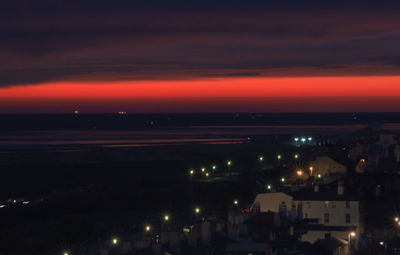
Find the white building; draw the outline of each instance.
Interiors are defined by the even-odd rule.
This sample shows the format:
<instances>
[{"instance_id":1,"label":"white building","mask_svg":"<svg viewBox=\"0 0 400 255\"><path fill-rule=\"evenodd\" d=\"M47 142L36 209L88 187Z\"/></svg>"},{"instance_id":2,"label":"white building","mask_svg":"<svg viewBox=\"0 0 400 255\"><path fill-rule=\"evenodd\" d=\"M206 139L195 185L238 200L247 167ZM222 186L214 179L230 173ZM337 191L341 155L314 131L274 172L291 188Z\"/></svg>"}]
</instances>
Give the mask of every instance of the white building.
<instances>
[{"instance_id":1,"label":"white building","mask_svg":"<svg viewBox=\"0 0 400 255\"><path fill-rule=\"evenodd\" d=\"M335 160L328 156L317 156L316 159L310 162L310 166L313 170L312 174L313 176L317 176L319 174L324 175L328 175L334 173L340 173L344 174L348 171L348 167L344 164Z\"/></svg>"},{"instance_id":2,"label":"white building","mask_svg":"<svg viewBox=\"0 0 400 255\"><path fill-rule=\"evenodd\" d=\"M318 239L322 239L328 235L343 240L348 240L350 233L358 235L361 230L359 206L359 201L354 197L344 193L343 185L339 185L335 193L318 192L318 186L315 186L314 192L287 194L282 192L258 194L252 206L253 210L258 210L262 212L280 212L282 213L289 212L290 219L290 213L297 212L297 217L304 219L317 219L319 227L309 231L302 237L302 241L308 241L312 243Z\"/></svg>"}]
</instances>

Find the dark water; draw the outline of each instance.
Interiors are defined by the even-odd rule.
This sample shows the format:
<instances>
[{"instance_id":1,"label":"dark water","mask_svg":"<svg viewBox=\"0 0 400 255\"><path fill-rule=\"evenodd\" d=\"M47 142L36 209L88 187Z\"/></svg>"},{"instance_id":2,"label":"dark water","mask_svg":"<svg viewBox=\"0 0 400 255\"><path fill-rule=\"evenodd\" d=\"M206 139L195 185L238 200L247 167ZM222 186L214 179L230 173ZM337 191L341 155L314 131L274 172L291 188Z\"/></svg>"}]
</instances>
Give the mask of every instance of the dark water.
<instances>
[{"instance_id":1,"label":"dark water","mask_svg":"<svg viewBox=\"0 0 400 255\"><path fill-rule=\"evenodd\" d=\"M128 114L124 115L112 114L81 114L77 115L71 114L0 114L0 131L55 130L150 130L173 127L214 126L272 126L313 125L341 125L368 124L372 122L389 123L400 123L400 113L323 113L301 114L264 114L260 113L246 114L233 114Z\"/></svg>"}]
</instances>

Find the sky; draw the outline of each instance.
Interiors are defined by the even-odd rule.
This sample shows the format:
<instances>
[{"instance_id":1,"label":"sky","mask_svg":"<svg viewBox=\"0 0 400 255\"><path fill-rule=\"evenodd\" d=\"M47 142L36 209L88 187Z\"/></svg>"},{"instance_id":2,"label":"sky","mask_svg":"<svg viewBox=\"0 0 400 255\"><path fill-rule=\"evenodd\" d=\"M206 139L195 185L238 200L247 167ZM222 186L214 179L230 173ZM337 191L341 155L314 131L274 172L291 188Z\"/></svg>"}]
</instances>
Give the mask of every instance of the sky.
<instances>
[{"instance_id":1,"label":"sky","mask_svg":"<svg viewBox=\"0 0 400 255\"><path fill-rule=\"evenodd\" d=\"M178 0L164 1L93 0L86 1L66 0L4 1L0 10L0 113L70 113L77 109L83 113L95 113L125 111L133 113L204 112L361 112L400 111L400 20L398 16L400 4L395 1L341 1L337 0L313 1L286 0L276 1L224 1L182 1Z\"/></svg>"}]
</instances>

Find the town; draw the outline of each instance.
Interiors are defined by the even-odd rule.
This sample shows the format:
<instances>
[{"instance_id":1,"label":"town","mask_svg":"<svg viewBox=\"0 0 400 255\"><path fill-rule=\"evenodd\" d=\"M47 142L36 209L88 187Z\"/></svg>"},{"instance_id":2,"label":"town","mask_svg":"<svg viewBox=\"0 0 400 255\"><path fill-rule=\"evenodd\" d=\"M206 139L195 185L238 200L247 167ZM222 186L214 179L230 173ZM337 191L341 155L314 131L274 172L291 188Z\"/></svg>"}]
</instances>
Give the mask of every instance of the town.
<instances>
[{"instance_id":1,"label":"town","mask_svg":"<svg viewBox=\"0 0 400 255\"><path fill-rule=\"evenodd\" d=\"M116 234L84 251L66 249L59 253L64 255L83 254L111 255L116 254L229 254L233 255L314 254L400 254L400 213L399 209L400 181L400 135L375 123L350 134L320 137L304 136L295 136L280 142L288 149L273 155L255 155L256 167L245 177L235 169L236 160L227 158L224 166L215 164L195 167L184 170L188 177L188 192L193 202L197 201L196 185L209 185L220 182L234 182L239 178L256 178L260 187L256 195L249 199L232 198L229 202L224 200L223 213L217 214L207 209L205 205L193 203L193 208L179 215L168 212L160 213L159 218L148 221L137 227L136 231L128 234Z\"/></svg>"}]
</instances>

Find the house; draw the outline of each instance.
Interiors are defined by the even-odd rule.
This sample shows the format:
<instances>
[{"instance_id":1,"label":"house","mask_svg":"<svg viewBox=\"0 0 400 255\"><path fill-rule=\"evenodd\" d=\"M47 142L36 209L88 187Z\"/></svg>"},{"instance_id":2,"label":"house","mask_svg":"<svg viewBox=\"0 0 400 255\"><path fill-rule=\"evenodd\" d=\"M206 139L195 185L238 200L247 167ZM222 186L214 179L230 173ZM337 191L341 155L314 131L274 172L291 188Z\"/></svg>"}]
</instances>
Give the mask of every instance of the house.
<instances>
[{"instance_id":1,"label":"house","mask_svg":"<svg viewBox=\"0 0 400 255\"><path fill-rule=\"evenodd\" d=\"M312 174L313 176L322 175L328 175L334 173L339 173L344 174L349 171L353 166L354 168L354 162L347 158L342 158L327 156L317 156L315 160L311 161L310 162L310 168L312 167L313 170Z\"/></svg>"},{"instance_id":2,"label":"house","mask_svg":"<svg viewBox=\"0 0 400 255\"><path fill-rule=\"evenodd\" d=\"M344 193L344 186L340 181L336 192L328 191L319 191L319 186L314 186L314 192L308 192L284 193L282 192L258 194L252 206L253 210L264 212L278 212L288 214L289 219L315 219L317 224L307 231L304 238L311 243L328 235L341 240L348 240L350 233L357 233L361 232L359 204L357 197Z\"/></svg>"},{"instance_id":3,"label":"house","mask_svg":"<svg viewBox=\"0 0 400 255\"><path fill-rule=\"evenodd\" d=\"M378 137L378 141L376 143L377 145L381 145L382 147L386 148L394 146L398 144L398 137L396 134L386 133L380 133Z\"/></svg>"}]
</instances>

